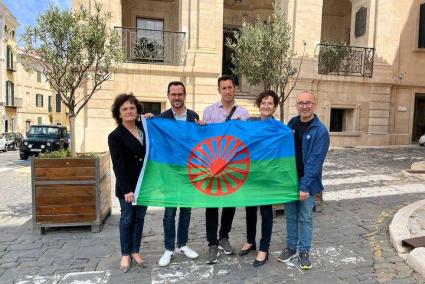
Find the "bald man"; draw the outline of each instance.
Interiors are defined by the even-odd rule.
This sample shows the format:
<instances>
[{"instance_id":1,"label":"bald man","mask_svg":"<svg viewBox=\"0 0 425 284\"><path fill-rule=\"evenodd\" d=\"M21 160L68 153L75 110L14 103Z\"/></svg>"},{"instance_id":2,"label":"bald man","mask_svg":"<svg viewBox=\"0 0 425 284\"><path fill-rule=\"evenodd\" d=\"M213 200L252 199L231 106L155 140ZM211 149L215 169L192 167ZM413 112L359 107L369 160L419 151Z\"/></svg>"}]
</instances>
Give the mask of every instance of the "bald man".
<instances>
[{"instance_id":1,"label":"bald man","mask_svg":"<svg viewBox=\"0 0 425 284\"><path fill-rule=\"evenodd\" d=\"M287 232L287 246L282 252L278 258L279 261L286 262L296 257L298 252L299 263L301 269L310 269L312 266L310 258L310 254L313 231L313 222L312 217L315 195L323 191L322 176L322 170L324 161L326 157L330 142L328 130L314 113L316 106L316 99L314 94L309 91L303 91L296 97L296 107L299 115L293 118L288 122L288 126L294 131L296 158L297 169L299 182L299 200L285 204L285 212Z\"/></svg>"}]
</instances>

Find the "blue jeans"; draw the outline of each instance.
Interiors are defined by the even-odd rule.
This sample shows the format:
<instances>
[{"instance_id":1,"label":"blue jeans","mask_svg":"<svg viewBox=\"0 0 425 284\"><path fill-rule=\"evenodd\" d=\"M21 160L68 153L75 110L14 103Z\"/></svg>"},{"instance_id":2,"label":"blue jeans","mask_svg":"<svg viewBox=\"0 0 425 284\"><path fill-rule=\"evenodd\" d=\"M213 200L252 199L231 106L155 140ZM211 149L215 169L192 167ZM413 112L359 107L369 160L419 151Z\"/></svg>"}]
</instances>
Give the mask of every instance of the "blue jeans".
<instances>
[{"instance_id":1,"label":"blue jeans","mask_svg":"<svg viewBox=\"0 0 425 284\"><path fill-rule=\"evenodd\" d=\"M287 235L287 247L293 250L297 250L297 247L299 252L309 252L311 248L312 237L313 233L313 208L314 204L315 196L310 196L306 201L299 201L301 200L290 202L285 204L284 209L286 219Z\"/></svg>"},{"instance_id":2,"label":"blue jeans","mask_svg":"<svg viewBox=\"0 0 425 284\"><path fill-rule=\"evenodd\" d=\"M119 228L120 234L121 254L125 256L139 252L143 230L144 224L144 219L147 208L147 206L134 206L130 203L126 203L124 198L119 198L120 205L121 209L121 214Z\"/></svg>"},{"instance_id":3,"label":"blue jeans","mask_svg":"<svg viewBox=\"0 0 425 284\"><path fill-rule=\"evenodd\" d=\"M167 207L165 209L163 221L164 235L164 241L165 249L170 251L174 251L175 247L176 236L175 219L177 208ZM179 217L178 227L177 232L177 243L178 247L182 247L186 245L188 240L188 231L190 222L191 214L191 208L180 208Z\"/></svg>"}]
</instances>

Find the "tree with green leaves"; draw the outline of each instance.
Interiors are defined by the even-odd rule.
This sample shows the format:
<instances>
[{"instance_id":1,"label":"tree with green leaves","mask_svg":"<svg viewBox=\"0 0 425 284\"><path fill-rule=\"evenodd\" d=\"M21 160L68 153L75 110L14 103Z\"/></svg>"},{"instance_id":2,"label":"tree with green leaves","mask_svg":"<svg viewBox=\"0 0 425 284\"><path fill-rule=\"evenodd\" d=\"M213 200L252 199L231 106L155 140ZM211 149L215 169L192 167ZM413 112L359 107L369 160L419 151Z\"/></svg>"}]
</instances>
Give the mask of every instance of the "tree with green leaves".
<instances>
[{"instance_id":1,"label":"tree with green leaves","mask_svg":"<svg viewBox=\"0 0 425 284\"><path fill-rule=\"evenodd\" d=\"M227 39L226 45L233 50L232 61L235 67L233 71L236 75L244 77L251 85L263 85L264 90L272 89L278 94L279 100L280 120L284 121L284 103L295 86L298 76L297 68L293 67L293 61L295 54L291 46L291 40L292 34L291 29L279 7L274 6L274 12L265 23L258 18L254 24L244 22L240 30L235 32L235 40ZM297 75L291 88L287 91L287 86L290 81L297 73ZM298 71L301 68L302 58L298 67Z\"/></svg>"},{"instance_id":2,"label":"tree with green leaves","mask_svg":"<svg viewBox=\"0 0 425 284\"><path fill-rule=\"evenodd\" d=\"M77 10L60 10L56 5L51 5L47 11L38 17L35 25L27 28L23 36L24 52L23 65L27 71L39 71L43 74L53 90L61 97L63 103L67 107L71 134L71 155L75 156L76 152L75 141L75 119L95 93L99 91L103 82L110 78L114 64L122 62L123 56L119 34L109 27L110 13L103 12L101 3L96 3L92 12L82 6Z\"/></svg>"}]
</instances>

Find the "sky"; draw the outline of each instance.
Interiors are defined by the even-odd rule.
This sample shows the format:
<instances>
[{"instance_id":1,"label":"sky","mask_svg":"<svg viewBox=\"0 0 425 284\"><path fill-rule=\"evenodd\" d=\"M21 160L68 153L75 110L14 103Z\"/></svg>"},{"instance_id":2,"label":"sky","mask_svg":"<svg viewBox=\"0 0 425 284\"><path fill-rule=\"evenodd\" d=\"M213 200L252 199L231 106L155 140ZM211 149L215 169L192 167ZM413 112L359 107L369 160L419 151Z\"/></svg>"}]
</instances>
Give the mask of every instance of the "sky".
<instances>
[{"instance_id":1,"label":"sky","mask_svg":"<svg viewBox=\"0 0 425 284\"><path fill-rule=\"evenodd\" d=\"M54 4L58 6L62 9L67 9L71 8L71 0L0 0L6 5L11 12L17 19L20 25L16 32L19 38L21 34L25 31L25 26L34 25L39 14L47 10L50 4L50 3Z\"/></svg>"}]
</instances>

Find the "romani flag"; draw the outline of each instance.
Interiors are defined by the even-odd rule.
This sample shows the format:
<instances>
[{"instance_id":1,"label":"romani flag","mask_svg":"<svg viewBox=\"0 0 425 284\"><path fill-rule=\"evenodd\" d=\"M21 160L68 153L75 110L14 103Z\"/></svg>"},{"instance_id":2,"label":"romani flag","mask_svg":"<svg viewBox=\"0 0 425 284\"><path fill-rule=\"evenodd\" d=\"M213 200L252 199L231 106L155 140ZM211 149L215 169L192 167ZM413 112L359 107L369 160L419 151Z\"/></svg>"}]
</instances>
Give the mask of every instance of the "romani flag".
<instances>
[{"instance_id":1,"label":"romani flag","mask_svg":"<svg viewBox=\"0 0 425 284\"><path fill-rule=\"evenodd\" d=\"M295 158L294 141L292 130L279 121L272 119L264 121L245 121L235 120L202 126L192 122L178 121L168 119L154 118L143 121L146 138L146 156L136 189L136 199L135 204L140 205L167 207L189 207L193 208L218 207L232 207L262 205L282 203L298 200L298 183Z\"/></svg>"}]
</instances>

